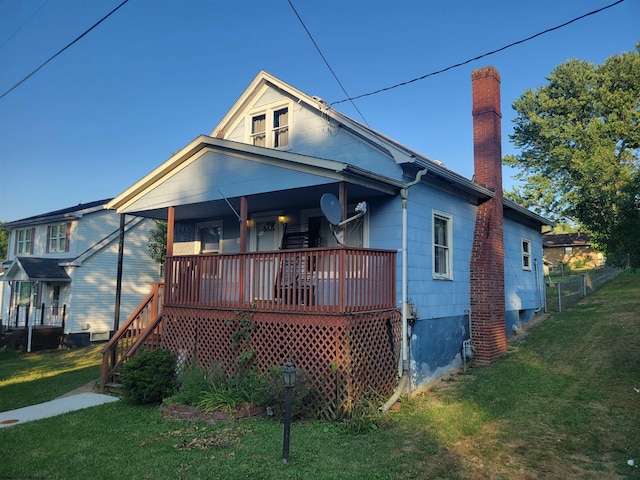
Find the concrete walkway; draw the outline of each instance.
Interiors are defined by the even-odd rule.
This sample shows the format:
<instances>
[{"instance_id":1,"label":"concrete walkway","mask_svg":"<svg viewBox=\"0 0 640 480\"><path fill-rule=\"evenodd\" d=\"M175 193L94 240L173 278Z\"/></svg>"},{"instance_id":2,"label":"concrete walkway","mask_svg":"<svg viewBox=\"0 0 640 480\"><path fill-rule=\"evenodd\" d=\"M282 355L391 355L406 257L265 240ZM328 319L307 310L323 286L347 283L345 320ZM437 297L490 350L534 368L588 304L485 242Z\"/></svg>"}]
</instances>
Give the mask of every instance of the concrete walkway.
<instances>
[{"instance_id":1,"label":"concrete walkway","mask_svg":"<svg viewBox=\"0 0 640 480\"><path fill-rule=\"evenodd\" d=\"M92 384L88 384L58 398L54 400L31 406L21 408L0 413L0 428L2 428L35 420L46 418L65 413L82 409L107 403L118 401L120 398L93 392Z\"/></svg>"}]
</instances>

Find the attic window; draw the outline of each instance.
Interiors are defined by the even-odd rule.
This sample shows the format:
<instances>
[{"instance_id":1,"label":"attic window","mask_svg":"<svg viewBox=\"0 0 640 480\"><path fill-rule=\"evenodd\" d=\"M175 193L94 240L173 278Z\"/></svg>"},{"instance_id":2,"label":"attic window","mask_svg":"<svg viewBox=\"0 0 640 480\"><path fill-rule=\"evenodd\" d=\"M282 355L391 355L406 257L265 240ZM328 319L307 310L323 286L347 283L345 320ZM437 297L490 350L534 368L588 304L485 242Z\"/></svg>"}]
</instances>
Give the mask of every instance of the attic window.
<instances>
[{"instance_id":1,"label":"attic window","mask_svg":"<svg viewBox=\"0 0 640 480\"><path fill-rule=\"evenodd\" d=\"M282 108L274 112L273 125L273 137L274 141L273 144L274 148L284 147L288 145L288 108Z\"/></svg>"},{"instance_id":2,"label":"attic window","mask_svg":"<svg viewBox=\"0 0 640 480\"><path fill-rule=\"evenodd\" d=\"M266 146L265 137L266 114L260 114L252 117L251 124L251 132L252 144L258 146Z\"/></svg>"},{"instance_id":3,"label":"attic window","mask_svg":"<svg viewBox=\"0 0 640 480\"><path fill-rule=\"evenodd\" d=\"M284 106L280 104L274 107L260 110L251 114L248 123L248 142L254 145L263 147L281 149L289 146L289 131L290 123L289 106Z\"/></svg>"}]
</instances>

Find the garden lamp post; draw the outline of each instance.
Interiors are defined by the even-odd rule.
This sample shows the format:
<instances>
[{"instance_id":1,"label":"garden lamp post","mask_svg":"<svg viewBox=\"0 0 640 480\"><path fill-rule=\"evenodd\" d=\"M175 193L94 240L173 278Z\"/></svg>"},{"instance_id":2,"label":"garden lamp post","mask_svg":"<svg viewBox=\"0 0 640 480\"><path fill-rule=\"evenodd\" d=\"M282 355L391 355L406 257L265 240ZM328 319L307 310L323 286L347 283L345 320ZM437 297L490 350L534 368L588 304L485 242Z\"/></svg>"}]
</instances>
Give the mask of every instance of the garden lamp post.
<instances>
[{"instance_id":1,"label":"garden lamp post","mask_svg":"<svg viewBox=\"0 0 640 480\"><path fill-rule=\"evenodd\" d=\"M296 377L296 371L291 361L287 361L282 373L285 389L284 425L283 454L283 463L288 463L289 453L290 427L291 421L292 398L293 390Z\"/></svg>"}]
</instances>

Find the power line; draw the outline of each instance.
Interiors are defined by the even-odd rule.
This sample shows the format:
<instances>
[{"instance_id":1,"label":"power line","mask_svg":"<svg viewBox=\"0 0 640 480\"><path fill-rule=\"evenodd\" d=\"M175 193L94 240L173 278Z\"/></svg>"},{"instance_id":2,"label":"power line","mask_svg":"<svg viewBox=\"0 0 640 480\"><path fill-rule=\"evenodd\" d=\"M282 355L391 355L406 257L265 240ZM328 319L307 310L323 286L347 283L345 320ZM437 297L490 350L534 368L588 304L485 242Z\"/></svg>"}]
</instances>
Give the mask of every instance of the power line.
<instances>
[{"instance_id":1,"label":"power line","mask_svg":"<svg viewBox=\"0 0 640 480\"><path fill-rule=\"evenodd\" d=\"M611 4L596 10L587 13L557 26L545 30L497 49L477 56L464 61L413 79L367 93L333 102L329 104L331 106L349 101L353 103L354 100L384 92L403 86L437 75L480 59L497 53L505 50L511 47L524 43L542 35L559 29L584 18L598 13L615 6L626 0L619 0Z\"/></svg>"},{"instance_id":2,"label":"power line","mask_svg":"<svg viewBox=\"0 0 640 480\"><path fill-rule=\"evenodd\" d=\"M105 20L114 13L125 4L130 0L124 0L124 1L103 17L97 22L75 39L44 62L38 67L13 86L1 95L0 94L0 99L4 98L8 94L26 81L51 61L70 47L81 39Z\"/></svg>"},{"instance_id":3,"label":"power line","mask_svg":"<svg viewBox=\"0 0 640 480\"><path fill-rule=\"evenodd\" d=\"M47 0L19 27L13 34L12 34L0 45L0 49L4 48L4 46L14 38L32 19L49 3L49 0Z\"/></svg>"},{"instance_id":4,"label":"power line","mask_svg":"<svg viewBox=\"0 0 640 480\"><path fill-rule=\"evenodd\" d=\"M349 95L342 84L337 75L322 52L308 29L290 0L287 0L292 9L318 52L340 87L344 94L349 97ZM355 104L352 98L347 98L347 99L343 101L349 101L360 115L365 124L369 126L366 120L361 112Z\"/></svg>"}]
</instances>

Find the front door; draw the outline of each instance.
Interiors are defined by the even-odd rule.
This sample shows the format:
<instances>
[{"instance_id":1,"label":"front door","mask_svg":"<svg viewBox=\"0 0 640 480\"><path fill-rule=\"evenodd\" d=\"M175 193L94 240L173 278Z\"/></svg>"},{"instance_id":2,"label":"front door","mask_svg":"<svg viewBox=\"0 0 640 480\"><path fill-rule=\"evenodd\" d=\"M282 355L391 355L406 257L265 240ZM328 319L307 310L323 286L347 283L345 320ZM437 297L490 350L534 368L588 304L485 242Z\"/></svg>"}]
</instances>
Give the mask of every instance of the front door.
<instances>
[{"instance_id":1,"label":"front door","mask_svg":"<svg viewBox=\"0 0 640 480\"><path fill-rule=\"evenodd\" d=\"M266 215L253 218L251 241L252 250L257 251L271 251L280 249L282 233L281 225L278 220L278 215ZM275 259L268 257L256 259L251 268L253 298L262 299L268 299L272 298L276 272Z\"/></svg>"},{"instance_id":2,"label":"front door","mask_svg":"<svg viewBox=\"0 0 640 480\"><path fill-rule=\"evenodd\" d=\"M280 224L279 224L277 215L254 217L252 236L252 242L253 250L258 251L267 251L279 249L282 235Z\"/></svg>"}]
</instances>

